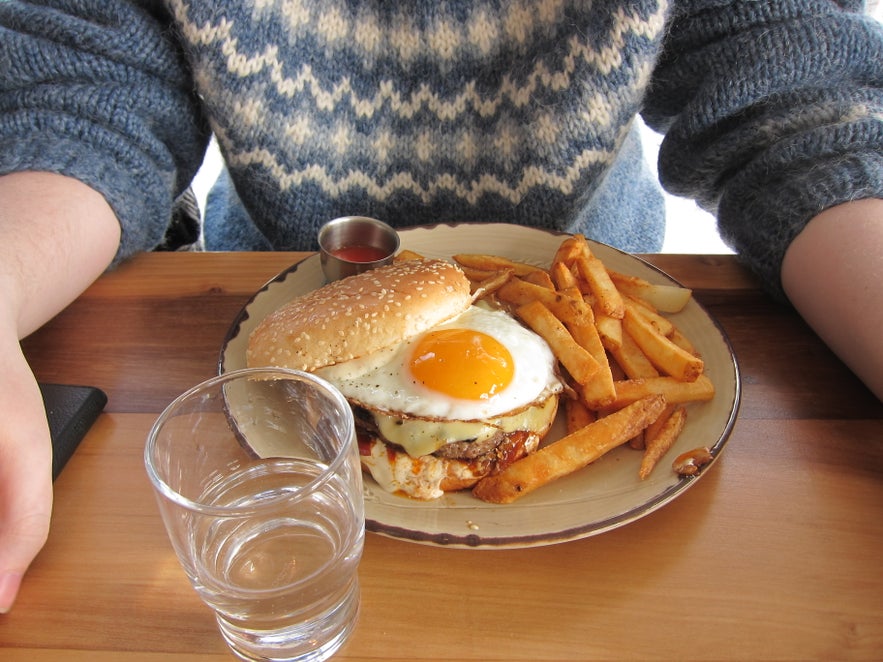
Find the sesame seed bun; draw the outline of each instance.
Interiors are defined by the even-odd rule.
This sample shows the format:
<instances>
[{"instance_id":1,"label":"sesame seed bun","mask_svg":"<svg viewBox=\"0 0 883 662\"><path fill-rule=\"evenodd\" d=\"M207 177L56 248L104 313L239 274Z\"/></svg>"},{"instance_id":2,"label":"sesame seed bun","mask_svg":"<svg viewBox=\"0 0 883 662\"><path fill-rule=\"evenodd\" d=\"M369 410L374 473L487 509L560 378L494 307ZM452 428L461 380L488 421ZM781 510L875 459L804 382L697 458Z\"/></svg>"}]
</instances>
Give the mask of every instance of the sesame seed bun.
<instances>
[{"instance_id":1,"label":"sesame seed bun","mask_svg":"<svg viewBox=\"0 0 883 662\"><path fill-rule=\"evenodd\" d=\"M311 372L320 368L351 360L397 344L463 312L471 303L469 280L456 265L440 260L407 260L339 280L292 300L266 317L251 334L246 355L248 366L278 366Z\"/></svg>"}]
</instances>

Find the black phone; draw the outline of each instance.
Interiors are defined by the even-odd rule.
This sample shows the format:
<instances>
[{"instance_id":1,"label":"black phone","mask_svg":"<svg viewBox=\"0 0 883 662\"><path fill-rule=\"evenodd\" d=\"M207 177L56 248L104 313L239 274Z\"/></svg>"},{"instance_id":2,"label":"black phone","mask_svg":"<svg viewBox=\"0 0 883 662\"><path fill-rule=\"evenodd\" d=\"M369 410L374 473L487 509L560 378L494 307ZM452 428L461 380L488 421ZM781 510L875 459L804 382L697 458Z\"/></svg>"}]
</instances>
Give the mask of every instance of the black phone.
<instances>
[{"instance_id":1,"label":"black phone","mask_svg":"<svg viewBox=\"0 0 883 662\"><path fill-rule=\"evenodd\" d=\"M58 476L107 403L107 395L100 389L93 386L43 383L38 384L42 394L47 416L53 448L52 469L53 482Z\"/></svg>"}]
</instances>

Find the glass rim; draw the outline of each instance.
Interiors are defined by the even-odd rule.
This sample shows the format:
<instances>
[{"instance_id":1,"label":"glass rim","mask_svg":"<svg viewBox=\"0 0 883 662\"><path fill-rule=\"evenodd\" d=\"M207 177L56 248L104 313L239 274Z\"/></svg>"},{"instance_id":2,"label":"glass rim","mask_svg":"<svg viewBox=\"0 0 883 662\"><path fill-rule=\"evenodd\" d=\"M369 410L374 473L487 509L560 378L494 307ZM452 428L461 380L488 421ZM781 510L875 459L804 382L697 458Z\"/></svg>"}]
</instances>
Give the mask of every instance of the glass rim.
<instances>
[{"instance_id":1,"label":"glass rim","mask_svg":"<svg viewBox=\"0 0 883 662\"><path fill-rule=\"evenodd\" d=\"M166 406L152 425L147 435L144 452L144 465L149 479L156 491L170 501L193 512L219 517L243 517L254 513L266 506L288 501L295 502L313 492L333 475L346 460L346 446L342 447L318 475L296 490L262 502L259 508L252 506L237 507L209 505L182 495L160 476L151 458L158 434L164 423L170 419L180 403L194 394L249 375L278 375L283 378L292 378L302 382L310 382L340 406L351 443L355 443L355 425L352 410L347 400L330 382L311 373L284 367L246 367L222 373L196 384L179 395ZM297 459L280 457L279 459Z\"/></svg>"}]
</instances>

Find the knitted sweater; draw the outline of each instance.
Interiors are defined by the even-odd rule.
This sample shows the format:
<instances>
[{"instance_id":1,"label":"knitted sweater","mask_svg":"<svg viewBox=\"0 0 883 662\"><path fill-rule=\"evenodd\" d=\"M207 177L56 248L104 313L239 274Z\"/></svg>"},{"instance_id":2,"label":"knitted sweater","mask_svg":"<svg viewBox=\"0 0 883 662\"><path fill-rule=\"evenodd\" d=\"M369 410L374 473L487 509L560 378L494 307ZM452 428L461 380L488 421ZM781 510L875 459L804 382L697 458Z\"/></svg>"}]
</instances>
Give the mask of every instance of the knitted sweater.
<instances>
[{"instance_id":1,"label":"knitted sweater","mask_svg":"<svg viewBox=\"0 0 883 662\"><path fill-rule=\"evenodd\" d=\"M209 248L312 249L317 228L332 217L353 214L376 216L398 226L447 221L501 221L572 231L634 251L658 250L664 225L659 197L649 183L632 124L637 112L657 131L666 132L659 163L660 181L675 194L694 197L717 216L722 237L778 292L780 265L787 245L811 217L834 203L883 194L883 39L879 24L860 13L859 0L534 0L446 0L428 3L355 0L131 0L44 0L39 3L0 0L0 173L30 169L60 172L79 178L103 193L116 212L123 230L118 260L162 242L173 199L188 183L200 164L210 132L216 135L229 170L218 186L205 231Z\"/></svg>"}]
</instances>

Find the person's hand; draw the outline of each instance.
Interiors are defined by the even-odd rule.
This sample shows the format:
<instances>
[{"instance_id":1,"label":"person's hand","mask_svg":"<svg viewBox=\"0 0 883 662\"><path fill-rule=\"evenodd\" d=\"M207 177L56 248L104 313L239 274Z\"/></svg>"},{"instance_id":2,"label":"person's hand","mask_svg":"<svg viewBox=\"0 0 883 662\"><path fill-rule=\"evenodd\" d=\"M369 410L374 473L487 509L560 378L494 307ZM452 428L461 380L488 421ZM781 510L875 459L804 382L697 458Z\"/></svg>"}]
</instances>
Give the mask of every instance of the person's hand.
<instances>
[{"instance_id":1,"label":"person's hand","mask_svg":"<svg viewBox=\"0 0 883 662\"><path fill-rule=\"evenodd\" d=\"M47 421L39 388L23 356L15 333L5 328L0 341L0 421L4 422L0 430L0 613L6 613L14 602L24 573L45 543L49 529L52 499L51 460L52 452Z\"/></svg>"}]
</instances>

